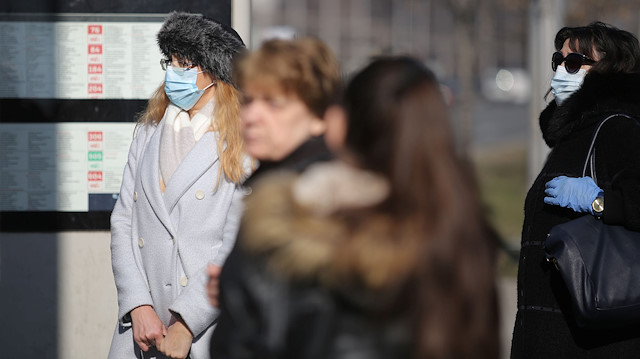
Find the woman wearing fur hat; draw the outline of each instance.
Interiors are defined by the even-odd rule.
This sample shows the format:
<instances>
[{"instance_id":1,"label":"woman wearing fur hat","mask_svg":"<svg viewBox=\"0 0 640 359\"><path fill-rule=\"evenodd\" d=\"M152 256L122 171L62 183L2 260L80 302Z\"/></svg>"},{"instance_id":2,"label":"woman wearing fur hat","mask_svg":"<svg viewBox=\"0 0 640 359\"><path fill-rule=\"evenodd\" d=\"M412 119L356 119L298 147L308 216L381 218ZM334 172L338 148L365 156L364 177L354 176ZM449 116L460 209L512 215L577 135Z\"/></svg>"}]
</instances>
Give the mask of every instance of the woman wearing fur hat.
<instances>
[{"instance_id":1,"label":"woman wearing fur hat","mask_svg":"<svg viewBox=\"0 0 640 359\"><path fill-rule=\"evenodd\" d=\"M141 117L125 169L120 195L111 217L111 243L113 272L118 294L119 317L108 357L115 359L149 357L186 358L190 351L191 359L208 358L208 344L218 312L207 303L205 288L207 263L221 266L234 244L239 222L243 193L239 185L249 172L240 133L238 93L231 81L232 58L244 50L243 42L234 30L218 22L199 15L174 12L169 15L156 38L164 57L160 64L166 72L165 81L149 101L146 111Z\"/></svg>"},{"instance_id":2,"label":"woman wearing fur hat","mask_svg":"<svg viewBox=\"0 0 640 359\"><path fill-rule=\"evenodd\" d=\"M555 98L540 115L540 125L544 139L551 149L544 167L527 194L518 277L518 309L512 343L511 358L636 358L640 352L640 330L632 328L617 330L585 330L577 326L572 310L569 294L559 273L545 258L544 245L548 232L554 226L585 215L600 217L605 223L623 225L632 230L640 230L640 127L640 115L640 43L631 33L598 22L582 27L564 27L555 36L555 52L552 57L552 68L555 73L550 85ZM595 168L597 175L597 185L591 177L582 177L583 166L595 130L604 119L617 113L625 116L614 116L601 127L595 143Z\"/></svg>"},{"instance_id":3,"label":"woman wearing fur hat","mask_svg":"<svg viewBox=\"0 0 640 359\"><path fill-rule=\"evenodd\" d=\"M257 180L248 199L236 248L222 269L220 302L221 314L213 337L212 356L218 358L497 358L497 326L493 262L493 244L481 212L474 186L456 153L445 104L433 74L417 61L407 58L388 58L375 61L356 76L347 87L344 105L348 122L342 110L332 107L325 117L327 124L326 139L333 149L344 143L339 160L314 164L300 175L294 171L274 173Z\"/></svg>"}]
</instances>

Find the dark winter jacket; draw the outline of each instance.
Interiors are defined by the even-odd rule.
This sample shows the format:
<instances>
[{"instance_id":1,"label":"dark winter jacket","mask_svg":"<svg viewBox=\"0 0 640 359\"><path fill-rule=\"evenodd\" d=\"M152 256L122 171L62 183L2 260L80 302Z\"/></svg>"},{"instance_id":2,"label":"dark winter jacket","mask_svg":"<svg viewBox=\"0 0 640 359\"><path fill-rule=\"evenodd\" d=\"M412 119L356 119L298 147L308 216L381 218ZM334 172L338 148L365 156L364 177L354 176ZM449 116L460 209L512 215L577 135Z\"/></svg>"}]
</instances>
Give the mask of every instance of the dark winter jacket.
<instances>
[{"instance_id":1,"label":"dark winter jacket","mask_svg":"<svg viewBox=\"0 0 640 359\"><path fill-rule=\"evenodd\" d=\"M569 209L543 203L545 183L558 175L580 177L591 139L598 124L609 115L621 113L640 119L640 74L607 74L589 73L579 90L559 107L553 102L541 113L540 124L544 139L551 149L544 167L527 194L518 277L518 310L512 344L512 358L637 358L640 352L640 325L635 329L588 331L578 328L572 315L568 293L562 280L555 268L545 261L544 244L547 234L553 226L587 214L574 212ZM620 224L634 230L640 230L640 123L620 116L608 121L601 129L596 142L596 172L598 184L605 192L605 208L603 219L605 223Z\"/></svg>"},{"instance_id":2,"label":"dark winter jacket","mask_svg":"<svg viewBox=\"0 0 640 359\"><path fill-rule=\"evenodd\" d=\"M336 162L312 166L300 177L290 173L278 177L268 176L258 181L247 203L237 247L224 266L221 281L221 314L212 342L212 358L292 358L299 359L350 358L355 359L408 358L410 337L406 303L396 303L398 290L389 290L389 286L397 289L406 272L407 250L379 239L394 228L389 219L364 217L367 225L354 228L347 225L341 213L369 207L386 198L387 186L383 179ZM357 236L355 256L344 255L345 236Z\"/></svg>"},{"instance_id":3,"label":"dark winter jacket","mask_svg":"<svg viewBox=\"0 0 640 359\"><path fill-rule=\"evenodd\" d=\"M312 137L286 157L279 161L261 161L258 168L244 183L245 187L251 188L256 181L262 177L272 172L284 170L298 172L302 172L310 165L317 162L322 162L330 160L333 156L326 146L323 137Z\"/></svg>"}]
</instances>

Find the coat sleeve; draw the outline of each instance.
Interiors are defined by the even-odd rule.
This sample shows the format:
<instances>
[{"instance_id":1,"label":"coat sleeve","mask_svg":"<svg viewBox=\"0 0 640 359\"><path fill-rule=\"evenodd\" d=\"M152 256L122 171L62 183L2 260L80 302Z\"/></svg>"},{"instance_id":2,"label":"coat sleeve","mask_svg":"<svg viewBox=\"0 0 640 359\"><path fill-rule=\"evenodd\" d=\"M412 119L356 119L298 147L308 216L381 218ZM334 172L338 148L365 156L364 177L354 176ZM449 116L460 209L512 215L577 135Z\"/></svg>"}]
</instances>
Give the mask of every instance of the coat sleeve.
<instances>
[{"instance_id":1,"label":"coat sleeve","mask_svg":"<svg viewBox=\"0 0 640 359\"><path fill-rule=\"evenodd\" d=\"M119 322L123 325L130 325L130 320L125 318L132 309L142 305L153 305L146 280L137 267L133 251L132 226L133 196L138 164L149 130L144 126L133 141L129 151L127 163L124 170L120 193L111 216L111 256L113 273L117 291L119 308L118 313Z\"/></svg>"},{"instance_id":2,"label":"coat sleeve","mask_svg":"<svg viewBox=\"0 0 640 359\"><path fill-rule=\"evenodd\" d=\"M244 204L243 200L245 192L240 186L238 186L234 192L229 210L227 214L223 230L223 239L222 244L216 256L213 260L213 264L220 266L222 266L235 244L242 215L244 208Z\"/></svg>"},{"instance_id":3,"label":"coat sleeve","mask_svg":"<svg viewBox=\"0 0 640 359\"><path fill-rule=\"evenodd\" d=\"M214 265L222 266L229 255L235 244L243 211L244 211L244 200L245 190L239 186L234 193L229 211L227 215L223 231L223 240L222 245L213 261ZM251 173L252 163L251 159L247 156L244 157L243 164L244 171L247 175Z\"/></svg>"},{"instance_id":4,"label":"coat sleeve","mask_svg":"<svg viewBox=\"0 0 640 359\"><path fill-rule=\"evenodd\" d=\"M640 123L626 118L614 118L607 122L603 127L595 146L596 150L596 174L599 184L604 191L605 207L603 214L603 222L610 224L623 225L632 230L640 231L640 148L638 144L640 140ZM599 179L600 168L604 168L605 178Z\"/></svg>"},{"instance_id":5,"label":"coat sleeve","mask_svg":"<svg viewBox=\"0 0 640 359\"><path fill-rule=\"evenodd\" d=\"M212 308L208 300L206 290L206 286L208 278L206 272L206 267L202 267L197 271L195 276L189 280L189 284L175 300L169 309L173 312L179 314L192 332L196 337L205 330L215 321L220 311L216 308ZM221 246L212 262L217 265L222 266L234 245L240 223L243 207L243 203L244 191L237 185L232 195L231 203L225 219L222 234L222 242Z\"/></svg>"}]
</instances>

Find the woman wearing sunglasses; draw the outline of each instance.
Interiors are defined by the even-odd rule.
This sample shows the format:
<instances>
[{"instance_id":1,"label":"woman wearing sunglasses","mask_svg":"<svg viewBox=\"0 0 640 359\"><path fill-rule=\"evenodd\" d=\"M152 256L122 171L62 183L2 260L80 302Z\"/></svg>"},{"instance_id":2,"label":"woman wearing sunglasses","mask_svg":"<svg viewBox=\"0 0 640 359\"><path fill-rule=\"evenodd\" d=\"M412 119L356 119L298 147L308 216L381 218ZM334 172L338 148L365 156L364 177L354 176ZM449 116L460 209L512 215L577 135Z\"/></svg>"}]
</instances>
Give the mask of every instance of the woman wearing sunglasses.
<instances>
[{"instance_id":1,"label":"woman wearing sunglasses","mask_svg":"<svg viewBox=\"0 0 640 359\"><path fill-rule=\"evenodd\" d=\"M635 36L630 33L602 23L598 22L582 27L565 27L558 32L555 39L556 52L552 55L552 69L555 73L550 84L554 99L540 115L540 125L544 139L551 150L544 167L529 191L526 200L518 279L518 308L512 344L511 358L637 358L640 351L640 328L589 331L578 327L573 317L569 295L559 274L545 259L544 242L552 227L584 215L592 215L602 219L605 223L623 225L632 230L640 230L640 124L633 119L640 119L640 46ZM596 141L595 169L598 175L597 185L591 177L582 177L583 166L594 131L605 118L616 113L632 117L615 116L601 128Z\"/></svg>"}]
</instances>

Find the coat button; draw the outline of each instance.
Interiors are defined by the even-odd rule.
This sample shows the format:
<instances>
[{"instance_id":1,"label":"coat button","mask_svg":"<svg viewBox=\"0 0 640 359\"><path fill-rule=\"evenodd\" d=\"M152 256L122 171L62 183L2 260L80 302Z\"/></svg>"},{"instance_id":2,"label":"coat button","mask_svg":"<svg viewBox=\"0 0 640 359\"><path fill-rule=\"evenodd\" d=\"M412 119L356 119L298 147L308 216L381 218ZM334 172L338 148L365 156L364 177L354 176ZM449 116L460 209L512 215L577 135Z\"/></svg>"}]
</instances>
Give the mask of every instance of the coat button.
<instances>
[{"instance_id":1,"label":"coat button","mask_svg":"<svg viewBox=\"0 0 640 359\"><path fill-rule=\"evenodd\" d=\"M141 248L145 247L144 246L144 240L141 236L138 240L138 246Z\"/></svg>"},{"instance_id":2,"label":"coat button","mask_svg":"<svg viewBox=\"0 0 640 359\"><path fill-rule=\"evenodd\" d=\"M137 201L138 197L138 193L136 192L134 192L133 196L133 200L136 201Z\"/></svg>"},{"instance_id":3,"label":"coat button","mask_svg":"<svg viewBox=\"0 0 640 359\"><path fill-rule=\"evenodd\" d=\"M205 192L203 190L200 190L196 191L195 197L199 200L202 200L205 196Z\"/></svg>"},{"instance_id":4,"label":"coat button","mask_svg":"<svg viewBox=\"0 0 640 359\"><path fill-rule=\"evenodd\" d=\"M180 285L184 287L186 287L188 283L188 278L185 276L183 276L180 280Z\"/></svg>"}]
</instances>

